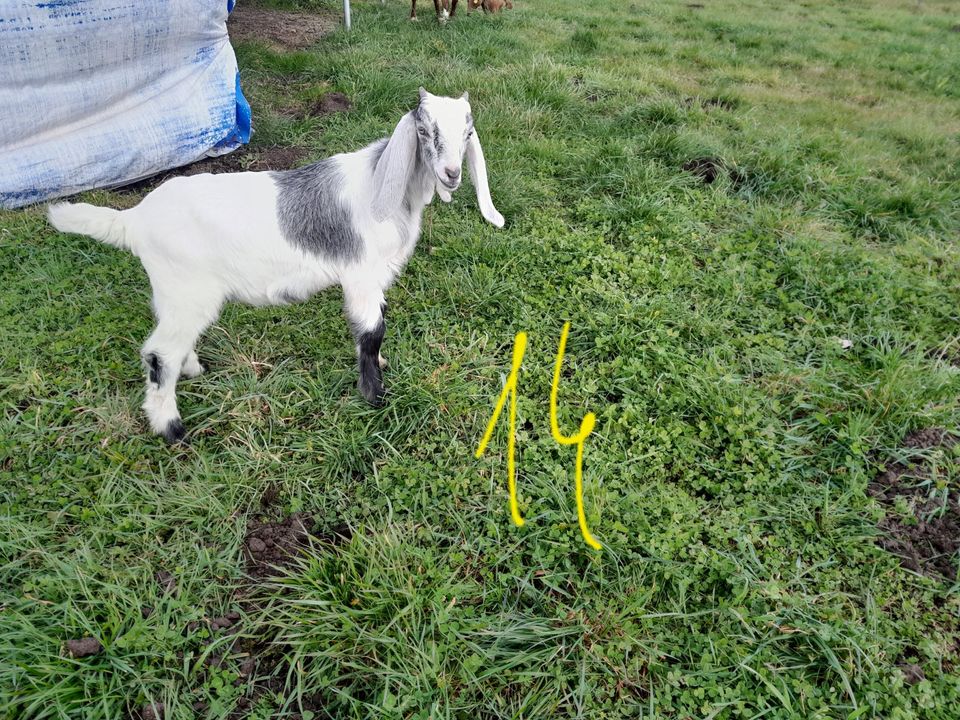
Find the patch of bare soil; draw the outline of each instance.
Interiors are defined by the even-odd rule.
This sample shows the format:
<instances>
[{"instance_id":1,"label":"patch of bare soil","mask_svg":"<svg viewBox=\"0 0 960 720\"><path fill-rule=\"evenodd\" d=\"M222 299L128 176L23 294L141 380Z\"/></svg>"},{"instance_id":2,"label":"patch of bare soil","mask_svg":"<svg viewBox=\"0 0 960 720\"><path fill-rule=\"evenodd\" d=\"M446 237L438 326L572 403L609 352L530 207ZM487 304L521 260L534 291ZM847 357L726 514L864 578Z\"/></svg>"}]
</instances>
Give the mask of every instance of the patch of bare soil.
<instances>
[{"instance_id":1,"label":"patch of bare soil","mask_svg":"<svg viewBox=\"0 0 960 720\"><path fill-rule=\"evenodd\" d=\"M682 164L682 170L690 173L697 177L704 185L709 185L725 174L729 179L733 189L738 190L747 182L747 175L736 167L729 167L721 158L707 156L692 159Z\"/></svg>"},{"instance_id":2,"label":"patch of bare soil","mask_svg":"<svg viewBox=\"0 0 960 720\"><path fill-rule=\"evenodd\" d=\"M924 680L925 679L925 675L921 666L915 663L902 663L898 666L904 677L904 682L908 685L912 686Z\"/></svg>"},{"instance_id":3,"label":"patch of bare soil","mask_svg":"<svg viewBox=\"0 0 960 720\"><path fill-rule=\"evenodd\" d=\"M949 496L945 507L942 500L930 498L928 488L921 484L930 474L930 468L923 462L910 465L894 461L869 484L868 493L886 507L887 512L879 524L882 534L878 545L899 557L903 566L915 572L951 580L956 579L956 554L960 547L960 501L954 496ZM951 449L957 442L957 437L940 428L929 428L912 433L904 439L904 447L920 451L942 448ZM893 509L898 496L908 502L916 519L904 518Z\"/></svg>"},{"instance_id":4,"label":"patch of bare soil","mask_svg":"<svg viewBox=\"0 0 960 720\"><path fill-rule=\"evenodd\" d=\"M701 101L701 105L705 108L716 107L726 110L732 110L736 108L736 103L726 98L710 97L712 98L706 98Z\"/></svg>"},{"instance_id":5,"label":"patch of bare soil","mask_svg":"<svg viewBox=\"0 0 960 720\"><path fill-rule=\"evenodd\" d=\"M713 157L703 157L690 160L684 163L682 167L684 171L689 172L696 176L706 185L710 185L725 172L725 165L721 159Z\"/></svg>"},{"instance_id":6,"label":"patch of bare soil","mask_svg":"<svg viewBox=\"0 0 960 720\"><path fill-rule=\"evenodd\" d=\"M230 14L227 24L229 35L232 42L261 42L280 50L294 50L303 49L316 43L325 35L333 31L339 25L339 17L333 13L325 14L285 11L263 8L250 4L249 0L241 0Z\"/></svg>"},{"instance_id":7,"label":"patch of bare soil","mask_svg":"<svg viewBox=\"0 0 960 720\"><path fill-rule=\"evenodd\" d=\"M349 111L353 107L352 103L348 97L342 93L338 92L332 92L325 95L318 101L309 108L309 114L315 116L321 116L339 112L344 112Z\"/></svg>"},{"instance_id":8,"label":"patch of bare soil","mask_svg":"<svg viewBox=\"0 0 960 720\"><path fill-rule=\"evenodd\" d=\"M714 96L706 97L690 97L684 98L683 103L685 107L689 107L699 106L706 110L713 108L717 108L729 111L735 110L739 105L739 101L729 98Z\"/></svg>"},{"instance_id":9,"label":"patch of bare soil","mask_svg":"<svg viewBox=\"0 0 960 720\"><path fill-rule=\"evenodd\" d=\"M250 581L240 590L238 599L245 612L252 615L258 612L256 597L258 587L268 583L285 569L291 567L303 551L313 542L335 546L349 540L351 533L350 527L342 523L325 533L319 532L316 523L308 513L299 512L277 521L254 518L249 522L244 545L245 569ZM278 695L284 691L283 652L265 638L254 638L243 641L240 649L245 657L241 664L239 681L250 684L246 695L239 699L229 718L235 720L244 719L260 697L266 693ZM305 697L300 699L303 710L319 712L324 709L318 699ZM274 485L265 490L260 502L266 508L277 500L278 492Z\"/></svg>"},{"instance_id":10,"label":"patch of bare soil","mask_svg":"<svg viewBox=\"0 0 960 720\"><path fill-rule=\"evenodd\" d=\"M264 611L259 600L268 593L263 589L295 563L298 557L312 544L321 544L330 549L348 541L352 535L352 529L343 522L322 531L310 513L298 512L277 520L276 506L281 502L281 490L276 484L265 486L260 499L260 514L249 521L242 551L247 579L233 593L233 606L239 608L217 617L208 617L188 623L182 631L189 637L203 629L209 630L197 642L204 647L221 638L217 651L206 655L198 679L202 683L208 671L226 667L235 668L237 676L233 684L246 687L227 717L231 720L248 719L264 696L279 697L285 692L286 668L283 649L275 644L255 627L244 623L244 617L253 618ZM75 657L94 654L102 649L94 637L65 643ZM131 717L140 720L165 717L163 704L147 704L130 710ZM165 569L155 572L155 581L164 594L177 595L177 578ZM305 696L297 699L297 707L322 715L324 709L320 697ZM205 702L197 701L193 708L200 718L207 710ZM152 612L152 608L142 608L145 618ZM291 720L299 718L297 714L283 715Z\"/></svg>"},{"instance_id":11,"label":"patch of bare soil","mask_svg":"<svg viewBox=\"0 0 960 720\"><path fill-rule=\"evenodd\" d=\"M165 706L163 703L155 702L153 703L148 703L141 708L141 716L142 720L162 720L165 716Z\"/></svg>"},{"instance_id":12,"label":"patch of bare soil","mask_svg":"<svg viewBox=\"0 0 960 720\"><path fill-rule=\"evenodd\" d=\"M206 655L197 679L203 683L208 671L226 667L236 668L235 685L246 687L227 717L231 720L247 719L265 695L279 697L285 690L286 669L283 650L253 627L243 624L244 616L254 617L263 610L258 599L267 593L260 590L290 566L312 542L332 548L349 540L352 535L351 527L342 523L321 531L310 513L298 512L278 520L275 510L281 495L279 487L272 484L265 487L260 499L260 515L249 521L243 547L246 581L234 590L233 605L240 609L190 622L181 630L189 637L197 634L197 646L208 646L217 639L222 639L217 651ZM101 652L103 648L94 637L66 641L66 649L74 657L83 657ZM158 702L130 708L130 717L136 720L149 720L166 716L164 706ZM162 593L175 596L178 592L177 579L171 572L161 569L156 572L154 578ZM323 708L320 698L304 697L297 700L303 710L322 714ZM200 718L207 710L205 702L197 701L192 707ZM145 618L152 614L153 608L143 607L141 612ZM295 720L300 716L291 714L283 716ZM202 636L197 633L204 629L208 630ZM232 639L223 642L224 635Z\"/></svg>"},{"instance_id":13,"label":"patch of bare soil","mask_svg":"<svg viewBox=\"0 0 960 720\"><path fill-rule=\"evenodd\" d=\"M353 107L352 103L347 96L339 92L331 92L318 99L311 101L296 101L290 104L275 109L280 115L290 118L321 117L332 114L350 111Z\"/></svg>"},{"instance_id":14,"label":"patch of bare soil","mask_svg":"<svg viewBox=\"0 0 960 720\"><path fill-rule=\"evenodd\" d=\"M299 146L252 148L248 146L243 146L228 154L202 159L191 164L165 171L145 179L113 189L114 192L136 194L148 192L172 177L195 175L205 173L223 173L249 171L274 171L291 169L303 165L310 151L306 148Z\"/></svg>"},{"instance_id":15,"label":"patch of bare soil","mask_svg":"<svg viewBox=\"0 0 960 720\"><path fill-rule=\"evenodd\" d=\"M161 569L155 573L155 579L163 590L165 594L176 595L178 591L175 577L169 571Z\"/></svg>"},{"instance_id":16,"label":"patch of bare soil","mask_svg":"<svg viewBox=\"0 0 960 720\"><path fill-rule=\"evenodd\" d=\"M279 570L290 565L304 548L308 546L316 523L305 513L296 513L278 522L267 522L252 520L249 526L244 546L247 574L255 581L269 578L278 574Z\"/></svg>"}]
</instances>

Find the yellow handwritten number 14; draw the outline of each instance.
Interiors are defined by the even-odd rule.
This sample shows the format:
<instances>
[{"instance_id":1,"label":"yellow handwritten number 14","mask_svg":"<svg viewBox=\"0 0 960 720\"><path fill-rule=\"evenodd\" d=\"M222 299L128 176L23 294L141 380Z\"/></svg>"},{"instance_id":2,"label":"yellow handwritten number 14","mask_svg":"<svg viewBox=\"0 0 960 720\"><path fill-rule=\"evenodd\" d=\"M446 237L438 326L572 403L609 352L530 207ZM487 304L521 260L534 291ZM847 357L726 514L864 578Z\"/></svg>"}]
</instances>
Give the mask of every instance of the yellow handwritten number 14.
<instances>
[{"instance_id":1,"label":"yellow handwritten number 14","mask_svg":"<svg viewBox=\"0 0 960 720\"><path fill-rule=\"evenodd\" d=\"M476 453L478 459L484 454L506 402L510 400L508 447L507 451L508 481L511 515L516 526L521 526L525 523L519 511L516 491L515 436L518 375L527 344L527 334L521 331L516 335L513 353L512 368ZM594 413L587 413L581 423L579 432L575 435L565 436L560 431L557 418L557 406L560 374L570 323L566 322L562 331L555 366L550 398L550 420L552 437L560 445L577 445L575 473L575 489L579 526L584 539L591 547L598 549L602 547L591 534L587 525L583 502L582 469L584 446L586 439L594 429L596 419Z\"/></svg>"}]
</instances>

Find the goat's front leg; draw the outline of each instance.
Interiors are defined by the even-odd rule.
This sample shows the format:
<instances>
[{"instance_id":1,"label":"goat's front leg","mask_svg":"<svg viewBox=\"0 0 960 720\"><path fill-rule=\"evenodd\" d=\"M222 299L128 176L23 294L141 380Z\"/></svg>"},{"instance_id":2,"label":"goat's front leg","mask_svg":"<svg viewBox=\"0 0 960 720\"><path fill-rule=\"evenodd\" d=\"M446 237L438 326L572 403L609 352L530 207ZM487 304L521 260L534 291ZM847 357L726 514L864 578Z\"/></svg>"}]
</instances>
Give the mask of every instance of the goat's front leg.
<instances>
[{"instance_id":1,"label":"goat's front leg","mask_svg":"<svg viewBox=\"0 0 960 720\"><path fill-rule=\"evenodd\" d=\"M416 4L416 0L412 0L411 7L410 20L412 21L416 21L417 19L415 9Z\"/></svg>"},{"instance_id":2,"label":"goat's front leg","mask_svg":"<svg viewBox=\"0 0 960 720\"><path fill-rule=\"evenodd\" d=\"M378 407L384 405L385 390L382 380L381 368L386 365L380 353L385 331L385 313L386 305L382 290L359 284L344 285L345 308L357 346L359 374L358 389L367 402Z\"/></svg>"}]
</instances>

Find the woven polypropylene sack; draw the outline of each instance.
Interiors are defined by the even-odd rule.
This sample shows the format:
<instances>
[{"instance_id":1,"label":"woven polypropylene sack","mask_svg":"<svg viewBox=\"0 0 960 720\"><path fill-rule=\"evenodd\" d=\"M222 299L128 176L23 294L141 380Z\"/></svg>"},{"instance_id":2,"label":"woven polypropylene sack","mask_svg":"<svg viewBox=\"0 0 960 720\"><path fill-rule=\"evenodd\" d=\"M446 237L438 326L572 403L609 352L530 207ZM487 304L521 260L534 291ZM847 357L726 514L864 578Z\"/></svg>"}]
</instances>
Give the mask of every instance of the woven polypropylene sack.
<instances>
[{"instance_id":1,"label":"woven polypropylene sack","mask_svg":"<svg viewBox=\"0 0 960 720\"><path fill-rule=\"evenodd\" d=\"M233 0L53 0L47 1L0 0L0 207L16 207L93 188L121 185L212 155L225 153L250 139L250 108L241 94L236 59L227 34L226 21Z\"/></svg>"}]
</instances>

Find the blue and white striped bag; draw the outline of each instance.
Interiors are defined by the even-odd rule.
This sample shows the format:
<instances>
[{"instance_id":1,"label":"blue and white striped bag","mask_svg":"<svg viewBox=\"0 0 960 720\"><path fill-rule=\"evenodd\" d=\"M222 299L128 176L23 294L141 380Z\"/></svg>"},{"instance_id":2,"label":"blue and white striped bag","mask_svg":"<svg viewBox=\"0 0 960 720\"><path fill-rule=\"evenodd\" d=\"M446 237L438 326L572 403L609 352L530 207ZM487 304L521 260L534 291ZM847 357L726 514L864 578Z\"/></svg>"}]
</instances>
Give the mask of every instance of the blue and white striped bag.
<instances>
[{"instance_id":1,"label":"blue and white striped bag","mask_svg":"<svg viewBox=\"0 0 960 720\"><path fill-rule=\"evenodd\" d=\"M93 188L120 185L212 155L223 154L250 140L250 109L240 90L236 59L227 34L226 22L233 0L0 0L0 207L12 208Z\"/></svg>"}]
</instances>

